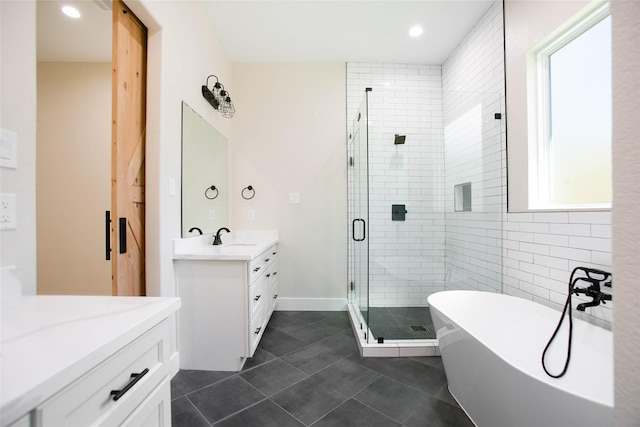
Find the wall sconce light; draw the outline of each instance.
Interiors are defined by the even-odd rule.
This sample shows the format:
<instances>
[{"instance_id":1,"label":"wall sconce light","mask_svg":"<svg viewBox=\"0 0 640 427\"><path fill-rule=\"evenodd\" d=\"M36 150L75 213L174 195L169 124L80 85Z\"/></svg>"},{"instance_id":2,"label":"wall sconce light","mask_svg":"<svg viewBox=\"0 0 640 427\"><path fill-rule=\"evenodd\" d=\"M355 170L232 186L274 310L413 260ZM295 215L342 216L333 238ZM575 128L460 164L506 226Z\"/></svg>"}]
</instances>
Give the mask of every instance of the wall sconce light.
<instances>
[{"instance_id":1,"label":"wall sconce light","mask_svg":"<svg viewBox=\"0 0 640 427\"><path fill-rule=\"evenodd\" d=\"M232 118L235 112L235 108L231 100L229 92L225 90L223 85L218 80L217 76L213 75L207 76L206 85L202 85L202 93L204 98L211 104L214 109L219 110L222 116L226 118ZM211 91L209 88L209 79L213 76L216 80Z\"/></svg>"}]
</instances>

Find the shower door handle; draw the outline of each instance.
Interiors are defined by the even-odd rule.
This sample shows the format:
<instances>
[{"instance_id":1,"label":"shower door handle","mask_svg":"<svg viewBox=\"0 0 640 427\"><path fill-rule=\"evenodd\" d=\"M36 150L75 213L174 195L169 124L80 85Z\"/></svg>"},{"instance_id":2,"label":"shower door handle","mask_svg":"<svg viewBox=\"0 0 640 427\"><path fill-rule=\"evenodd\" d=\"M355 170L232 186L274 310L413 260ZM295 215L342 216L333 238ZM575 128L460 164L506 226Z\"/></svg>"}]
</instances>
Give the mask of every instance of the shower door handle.
<instances>
[{"instance_id":1,"label":"shower door handle","mask_svg":"<svg viewBox=\"0 0 640 427\"><path fill-rule=\"evenodd\" d=\"M353 240L356 241L364 241L366 237L366 223L364 219L354 219L352 222L352 232ZM356 238L355 226L356 222L361 222L362 224L362 237L360 238Z\"/></svg>"}]
</instances>

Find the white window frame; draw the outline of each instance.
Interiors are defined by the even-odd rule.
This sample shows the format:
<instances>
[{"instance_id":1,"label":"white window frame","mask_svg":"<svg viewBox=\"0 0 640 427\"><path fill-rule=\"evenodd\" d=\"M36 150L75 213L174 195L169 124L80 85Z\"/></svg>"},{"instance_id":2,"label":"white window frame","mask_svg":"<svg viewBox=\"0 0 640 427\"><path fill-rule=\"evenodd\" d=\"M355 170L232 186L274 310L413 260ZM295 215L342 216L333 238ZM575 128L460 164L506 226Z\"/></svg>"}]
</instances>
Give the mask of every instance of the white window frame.
<instances>
[{"instance_id":1,"label":"white window frame","mask_svg":"<svg viewBox=\"0 0 640 427\"><path fill-rule=\"evenodd\" d=\"M549 88L549 60L552 54L558 51L610 15L609 2L606 2L594 2L588 6L566 23L560 27L537 45L528 53L527 60L528 145L528 199L529 209L536 210L611 209L611 203L572 204L566 205L550 204L550 181L551 171L550 167L549 138L550 131L549 114L550 109Z\"/></svg>"}]
</instances>

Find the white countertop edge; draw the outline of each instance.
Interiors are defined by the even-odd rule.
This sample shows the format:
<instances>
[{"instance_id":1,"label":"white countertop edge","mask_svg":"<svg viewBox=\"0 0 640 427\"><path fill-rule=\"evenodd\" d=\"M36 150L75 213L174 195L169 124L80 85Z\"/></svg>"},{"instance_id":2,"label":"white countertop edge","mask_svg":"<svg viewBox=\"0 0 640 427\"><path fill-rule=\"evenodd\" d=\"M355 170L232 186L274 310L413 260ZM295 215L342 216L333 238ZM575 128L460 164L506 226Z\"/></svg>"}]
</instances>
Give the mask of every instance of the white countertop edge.
<instances>
[{"instance_id":1,"label":"white countertop edge","mask_svg":"<svg viewBox=\"0 0 640 427\"><path fill-rule=\"evenodd\" d=\"M260 255L279 241L277 230L238 230L222 237L223 244L219 246L211 245L212 235L205 235L173 240L173 260L210 260L233 261L248 261ZM235 244L250 244L253 246L232 246Z\"/></svg>"},{"instance_id":2,"label":"white countertop edge","mask_svg":"<svg viewBox=\"0 0 640 427\"><path fill-rule=\"evenodd\" d=\"M126 317L138 317L120 331L114 331L115 336L98 345L86 350L84 354L72 360L66 360L65 366L61 366L57 369L51 369L50 375L45 376L37 381L24 381L21 373L29 367L10 367L2 366L0 420L2 426L9 425L14 422L95 367L180 308L181 303L179 298L143 297L134 298L145 298L147 303L150 298L159 304L150 305L146 304L140 307L144 313L141 317L128 313ZM19 350L20 343L3 343L0 358L0 364L4 365L5 353ZM85 298L88 304L92 298L112 298L114 297L71 297L80 299ZM37 297L22 297L24 298L39 298Z\"/></svg>"}]
</instances>

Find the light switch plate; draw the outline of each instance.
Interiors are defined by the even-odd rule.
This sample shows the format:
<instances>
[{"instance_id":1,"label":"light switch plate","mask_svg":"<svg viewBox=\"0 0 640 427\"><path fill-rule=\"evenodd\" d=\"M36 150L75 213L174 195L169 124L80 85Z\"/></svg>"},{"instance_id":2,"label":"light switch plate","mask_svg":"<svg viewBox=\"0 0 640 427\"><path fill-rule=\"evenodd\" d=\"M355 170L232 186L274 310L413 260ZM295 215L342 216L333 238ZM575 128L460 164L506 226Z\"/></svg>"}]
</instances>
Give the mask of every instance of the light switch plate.
<instances>
[{"instance_id":1,"label":"light switch plate","mask_svg":"<svg viewBox=\"0 0 640 427\"><path fill-rule=\"evenodd\" d=\"M288 196L288 203L291 204L299 204L300 202L300 194L298 193L289 193Z\"/></svg>"},{"instance_id":2,"label":"light switch plate","mask_svg":"<svg viewBox=\"0 0 640 427\"><path fill-rule=\"evenodd\" d=\"M17 169L17 133L3 129L0 129L0 166L6 168Z\"/></svg>"},{"instance_id":3,"label":"light switch plate","mask_svg":"<svg viewBox=\"0 0 640 427\"><path fill-rule=\"evenodd\" d=\"M2 193L0 196L0 230L17 229L17 218L16 195L8 193Z\"/></svg>"}]
</instances>

